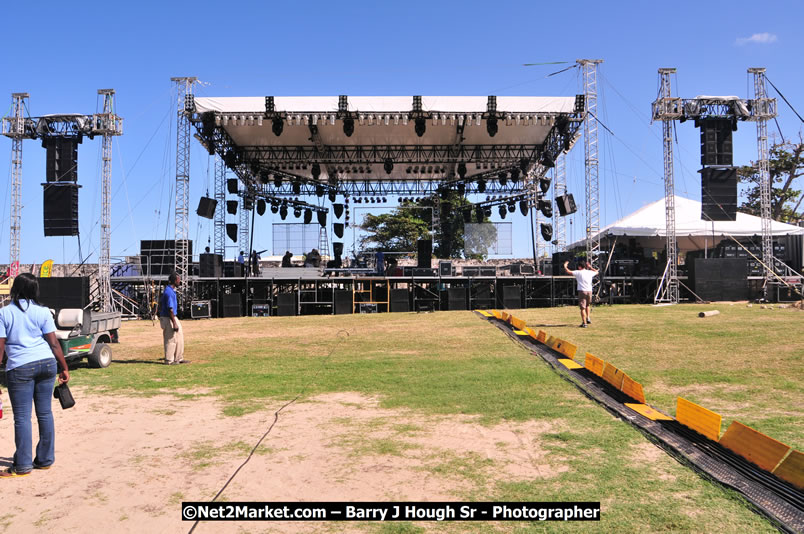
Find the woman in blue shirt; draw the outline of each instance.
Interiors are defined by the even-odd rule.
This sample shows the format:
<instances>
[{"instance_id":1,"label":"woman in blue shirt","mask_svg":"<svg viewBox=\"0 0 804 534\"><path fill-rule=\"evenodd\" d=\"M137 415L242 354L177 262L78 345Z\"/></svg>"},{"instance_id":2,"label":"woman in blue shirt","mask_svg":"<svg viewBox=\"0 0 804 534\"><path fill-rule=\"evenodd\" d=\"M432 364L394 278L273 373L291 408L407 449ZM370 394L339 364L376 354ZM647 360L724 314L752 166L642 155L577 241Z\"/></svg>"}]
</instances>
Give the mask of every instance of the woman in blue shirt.
<instances>
[{"instance_id":1,"label":"woman in blue shirt","mask_svg":"<svg viewBox=\"0 0 804 534\"><path fill-rule=\"evenodd\" d=\"M69 382L69 373L63 353L55 334L55 324L50 310L39 303L39 287L37 279L32 274L24 273L15 279L10 292L11 303L0 310L0 355L4 349L7 354L6 373L7 387L14 415L15 441L16 449L13 460L13 466L0 473L0 478L26 476L34 469L48 469L55 462L55 432L51 406L54 382L59 368L59 383ZM32 434L31 419L32 403L35 407L39 431L39 441L36 448L36 456L32 458Z\"/></svg>"}]
</instances>

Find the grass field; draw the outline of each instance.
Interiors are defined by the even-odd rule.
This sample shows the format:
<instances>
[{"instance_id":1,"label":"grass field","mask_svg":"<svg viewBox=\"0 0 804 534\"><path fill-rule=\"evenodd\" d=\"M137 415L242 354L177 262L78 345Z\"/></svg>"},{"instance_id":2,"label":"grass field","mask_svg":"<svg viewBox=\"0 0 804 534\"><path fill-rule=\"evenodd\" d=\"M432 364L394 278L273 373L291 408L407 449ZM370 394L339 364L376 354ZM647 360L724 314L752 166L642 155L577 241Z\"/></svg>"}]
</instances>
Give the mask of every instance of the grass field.
<instances>
[{"instance_id":1,"label":"grass field","mask_svg":"<svg viewBox=\"0 0 804 534\"><path fill-rule=\"evenodd\" d=\"M482 501L602 501L603 522L568 525L511 523L494 526L500 531L547 530L598 532L772 532L772 525L752 512L737 495L708 483L647 443L642 435L584 397L539 360L470 312L446 312L431 314L392 314L185 321L188 366L156 366L161 357L161 330L149 322L125 323L112 366L105 370L75 369L72 383L98 391L144 395L171 392L181 396L214 395L225 401L225 413L234 417L264 408L269 401L334 392L356 392L379 397L383 408L406 408L425 415L476 414L486 426L503 421L550 421L554 430L538 436L548 453L548 461L562 468L557 476L544 480L488 482L482 474L495 467L476 457L445 458L434 468L453 473L470 487L455 498ZM626 306L594 309L592 329L578 329L577 309L563 308L514 311L519 317L613 363L644 384L648 402L673 414L676 394L722 413L726 423L735 418L799 449L804 448L804 391L802 387L804 344L799 335L804 314L788 310L763 310L741 306L706 306L722 312L716 318L698 319L699 306L685 305L672 307ZM427 523L382 525L365 523L366 530L386 532L455 531L487 531L483 523ZM363 444L356 453L405 456L405 443L388 438L381 443Z\"/></svg>"}]
</instances>

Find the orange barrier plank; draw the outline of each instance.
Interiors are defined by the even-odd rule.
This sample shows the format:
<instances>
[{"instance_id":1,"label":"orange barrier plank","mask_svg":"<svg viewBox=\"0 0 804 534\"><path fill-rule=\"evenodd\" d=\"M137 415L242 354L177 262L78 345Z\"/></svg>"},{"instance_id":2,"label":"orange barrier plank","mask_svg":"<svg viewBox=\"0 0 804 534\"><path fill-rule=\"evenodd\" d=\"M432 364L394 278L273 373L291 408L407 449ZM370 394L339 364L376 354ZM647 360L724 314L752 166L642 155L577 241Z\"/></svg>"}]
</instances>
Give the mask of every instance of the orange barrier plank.
<instances>
[{"instance_id":1,"label":"orange barrier plank","mask_svg":"<svg viewBox=\"0 0 804 534\"><path fill-rule=\"evenodd\" d=\"M633 410L647 418L654 421L659 420L672 420L673 418L664 414L645 404L625 403L625 406Z\"/></svg>"},{"instance_id":2,"label":"orange barrier plank","mask_svg":"<svg viewBox=\"0 0 804 534\"><path fill-rule=\"evenodd\" d=\"M512 315L511 318L511 322L514 327L519 330L525 330L526 326L526 321L523 320Z\"/></svg>"},{"instance_id":3,"label":"orange barrier plank","mask_svg":"<svg viewBox=\"0 0 804 534\"><path fill-rule=\"evenodd\" d=\"M546 342L547 336L546 332L539 330L537 337L537 341L544 343Z\"/></svg>"},{"instance_id":4,"label":"orange barrier plank","mask_svg":"<svg viewBox=\"0 0 804 534\"><path fill-rule=\"evenodd\" d=\"M528 327L526 327L525 330L531 338L532 337L535 341L537 338L537 333L532 328Z\"/></svg>"},{"instance_id":5,"label":"orange barrier plank","mask_svg":"<svg viewBox=\"0 0 804 534\"><path fill-rule=\"evenodd\" d=\"M718 442L740 456L752 462L761 468L771 472L787 454L791 447L734 420Z\"/></svg>"},{"instance_id":6,"label":"orange barrier plank","mask_svg":"<svg viewBox=\"0 0 804 534\"><path fill-rule=\"evenodd\" d=\"M804 491L804 453L793 449L788 457L779 464L773 472L776 476L790 483L799 489Z\"/></svg>"},{"instance_id":7,"label":"orange barrier plank","mask_svg":"<svg viewBox=\"0 0 804 534\"><path fill-rule=\"evenodd\" d=\"M696 431L706 437L714 441L718 441L720 434L720 430L722 418L720 415L692 402L682 398L677 397L676 418L680 423Z\"/></svg>"},{"instance_id":8,"label":"orange barrier plank","mask_svg":"<svg viewBox=\"0 0 804 534\"><path fill-rule=\"evenodd\" d=\"M558 349L561 353L565 355L574 360L575 355L577 352L577 346L565 340L562 340L562 345L560 349Z\"/></svg>"},{"instance_id":9,"label":"orange barrier plank","mask_svg":"<svg viewBox=\"0 0 804 534\"><path fill-rule=\"evenodd\" d=\"M500 311L498 310L492 310L492 314L498 319L502 319L502 315Z\"/></svg>"},{"instance_id":10,"label":"orange barrier plank","mask_svg":"<svg viewBox=\"0 0 804 534\"><path fill-rule=\"evenodd\" d=\"M575 360L567 359L558 359L559 364L560 363L569 369L573 370L582 368L582 366L574 361Z\"/></svg>"},{"instance_id":11,"label":"orange barrier plank","mask_svg":"<svg viewBox=\"0 0 804 534\"><path fill-rule=\"evenodd\" d=\"M544 342L545 345L552 348L555 344L557 342L557 338L553 336L548 336L546 340Z\"/></svg>"},{"instance_id":12,"label":"orange barrier plank","mask_svg":"<svg viewBox=\"0 0 804 534\"><path fill-rule=\"evenodd\" d=\"M625 373L609 363L606 363L602 374L602 378L616 388L621 389L623 380Z\"/></svg>"},{"instance_id":13,"label":"orange barrier plank","mask_svg":"<svg viewBox=\"0 0 804 534\"><path fill-rule=\"evenodd\" d=\"M646 402L643 389L641 384L637 382L632 379L627 375L625 375L622 384L621 391L635 400L643 404L647 403Z\"/></svg>"},{"instance_id":14,"label":"orange barrier plank","mask_svg":"<svg viewBox=\"0 0 804 534\"><path fill-rule=\"evenodd\" d=\"M509 314L506 312L501 312L501 319L505 322L510 322L510 314Z\"/></svg>"},{"instance_id":15,"label":"orange barrier plank","mask_svg":"<svg viewBox=\"0 0 804 534\"><path fill-rule=\"evenodd\" d=\"M598 376L602 376L605 365L605 361L587 352L585 358L584 367L590 371Z\"/></svg>"}]
</instances>

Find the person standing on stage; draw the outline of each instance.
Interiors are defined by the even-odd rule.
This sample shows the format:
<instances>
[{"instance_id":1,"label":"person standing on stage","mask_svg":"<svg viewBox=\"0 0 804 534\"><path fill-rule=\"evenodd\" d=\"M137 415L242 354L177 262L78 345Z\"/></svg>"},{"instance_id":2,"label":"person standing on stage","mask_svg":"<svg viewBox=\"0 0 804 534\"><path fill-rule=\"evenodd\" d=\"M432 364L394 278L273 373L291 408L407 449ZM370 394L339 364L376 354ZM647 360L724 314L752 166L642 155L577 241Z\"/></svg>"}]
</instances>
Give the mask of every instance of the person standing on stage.
<instances>
[{"instance_id":1,"label":"person standing on stage","mask_svg":"<svg viewBox=\"0 0 804 534\"><path fill-rule=\"evenodd\" d=\"M597 275L598 271L592 268L584 258L577 261L579 269L574 271L568 268L569 261L565 261L564 268L567 273L575 277L577 284L578 300L582 322L580 328L586 328L591 322L590 315L592 300L593 278Z\"/></svg>"},{"instance_id":2,"label":"person standing on stage","mask_svg":"<svg viewBox=\"0 0 804 534\"><path fill-rule=\"evenodd\" d=\"M174 272L169 275L168 281L168 285L165 289L160 299L159 311L160 325L163 331L164 355L166 365L190 363L184 359L184 339L182 326L177 316L178 308L177 298L175 290L181 283L181 279L177 273Z\"/></svg>"}]
</instances>

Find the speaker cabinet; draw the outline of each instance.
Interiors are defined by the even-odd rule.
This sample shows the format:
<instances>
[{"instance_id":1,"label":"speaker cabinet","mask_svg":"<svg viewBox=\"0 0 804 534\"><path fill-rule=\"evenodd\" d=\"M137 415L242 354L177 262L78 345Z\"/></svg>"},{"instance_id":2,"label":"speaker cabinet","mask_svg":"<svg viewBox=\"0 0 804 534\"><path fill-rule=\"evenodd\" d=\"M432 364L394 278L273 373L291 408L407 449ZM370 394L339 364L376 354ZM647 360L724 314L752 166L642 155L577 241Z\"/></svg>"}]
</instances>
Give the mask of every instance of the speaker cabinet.
<instances>
[{"instance_id":1,"label":"speaker cabinet","mask_svg":"<svg viewBox=\"0 0 804 534\"><path fill-rule=\"evenodd\" d=\"M517 285L512 285L510 286L505 286L503 289L503 300L504 308L509 309L518 309L522 307L521 302L521 287Z\"/></svg>"},{"instance_id":2,"label":"speaker cabinet","mask_svg":"<svg viewBox=\"0 0 804 534\"><path fill-rule=\"evenodd\" d=\"M475 277L479 276L480 268L478 267L467 266L463 267L462 272L463 276L468 277Z\"/></svg>"},{"instance_id":3,"label":"speaker cabinet","mask_svg":"<svg viewBox=\"0 0 804 534\"><path fill-rule=\"evenodd\" d=\"M572 214L577 211L577 207L575 203L574 198L572 194L565 194L567 195L562 195L555 198L557 208L558 208L560 216L564 216Z\"/></svg>"},{"instance_id":4,"label":"speaker cabinet","mask_svg":"<svg viewBox=\"0 0 804 534\"><path fill-rule=\"evenodd\" d=\"M206 277L219 278L223 276L223 256L216 254L199 254L199 275L202 277Z\"/></svg>"},{"instance_id":5,"label":"speaker cabinet","mask_svg":"<svg viewBox=\"0 0 804 534\"><path fill-rule=\"evenodd\" d=\"M484 277L496 277L497 273L496 267L491 266L493 267L480 267L479 270L479 276Z\"/></svg>"},{"instance_id":6,"label":"speaker cabinet","mask_svg":"<svg viewBox=\"0 0 804 534\"><path fill-rule=\"evenodd\" d=\"M191 319L211 318L211 304L209 300L205 300L201 301L191 301Z\"/></svg>"},{"instance_id":7,"label":"speaker cabinet","mask_svg":"<svg viewBox=\"0 0 804 534\"><path fill-rule=\"evenodd\" d=\"M296 293L281 293L277 295L277 316L297 316Z\"/></svg>"},{"instance_id":8,"label":"speaker cabinet","mask_svg":"<svg viewBox=\"0 0 804 534\"><path fill-rule=\"evenodd\" d=\"M213 220L217 204L217 200L207 197L200 197L199 204L197 210L197 215L201 217Z\"/></svg>"},{"instance_id":9,"label":"speaker cabinet","mask_svg":"<svg viewBox=\"0 0 804 534\"><path fill-rule=\"evenodd\" d=\"M410 312L410 295L408 289L391 289L390 294L390 312Z\"/></svg>"},{"instance_id":10,"label":"speaker cabinet","mask_svg":"<svg viewBox=\"0 0 804 534\"><path fill-rule=\"evenodd\" d=\"M55 183L43 184L44 190L44 236L74 236L79 234L78 221L78 191L79 185L71 183Z\"/></svg>"},{"instance_id":11,"label":"speaker cabinet","mask_svg":"<svg viewBox=\"0 0 804 534\"><path fill-rule=\"evenodd\" d=\"M241 293L222 294L223 317L242 317L242 297Z\"/></svg>"},{"instance_id":12,"label":"speaker cabinet","mask_svg":"<svg viewBox=\"0 0 804 534\"><path fill-rule=\"evenodd\" d=\"M733 124L731 119L723 119L711 118L707 119L699 120L698 124L701 131L701 164L707 166L711 165L720 166L729 166L733 165L733 145L732 140Z\"/></svg>"},{"instance_id":13,"label":"speaker cabinet","mask_svg":"<svg viewBox=\"0 0 804 534\"><path fill-rule=\"evenodd\" d=\"M706 167L700 170L702 187L702 220L721 221L735 221L737 204L737 175L735 167Z\"/></svg>"},{"instance_id":14,"label":"speaker cabinet","mask_svg":"<svg viewBox=\"0 0 804 534\"><path fill-rule=\"evenodd\" d=\"M467 297L465 288L448 288L448 308L450 311L461 310L467 310Z\"/></svg>"},{"instance_id":15,"label":"speaker cabinet","mask_svg":"<svg viewBox=\"0 0 804 534\"><path fill-rule=\"evenodd\" d=\"M349 314L353 313L353 295L352 291L346 290L335 290L334 295L334 300L335 314Z\"/></svg>"},{"instance_id":16,"label":"speaker cabinet","mask_svg":"<svg viewBox=\"0 0 804 534\"><path fill-rule=\"evenodd\" d=\"M432 258L432 240L417 240L417 267L422 268L431 268Z\"/></svg>"},{"instance_id":17,"label":"speaker cabinet","mask_svg":"<svg viewBox=\"0 0 804 534\"><path fill-rule=\"evenodd\" d=\"M48 183L59 182L77 182L77 153L79 141L77 137L48 137L43 140L43 145L46 149L46 180Z\"/></svg>"},{"instance_id":18,"label":"speaker cabinet","mask_svg":"<svg viewBox=\"0 0 804 534\"><path fill-rule=\"evenodd\" d=\"M699 295L702 299L712 301L725 301L744 300L748 298L749 291L747 278L748 272L747 258L695 258L689 269L689 278L694 292Z\"/></svg>"},{"instance_id":19,"label":"speaker cabinet","mask_svg":"<svg viewBox=\"0 0 804 534\"><path fill-rule=\"evenodd\" d=\"M447 277L452 276L452 261L439 261L439 275L442 277Z\"/></svg>"},{"instance_id":20,"label":"speaker cabinet","mask_svg":"<svg viewBox=\"0 0 804 534\"><path fill-rule=\"evenodd\" d=\"M85 308L90 304L89 293L89 277L49 277L45 278L39 278L40 301L44 306L55 309L76 308Z\"/></svg>"}]
</instances>

